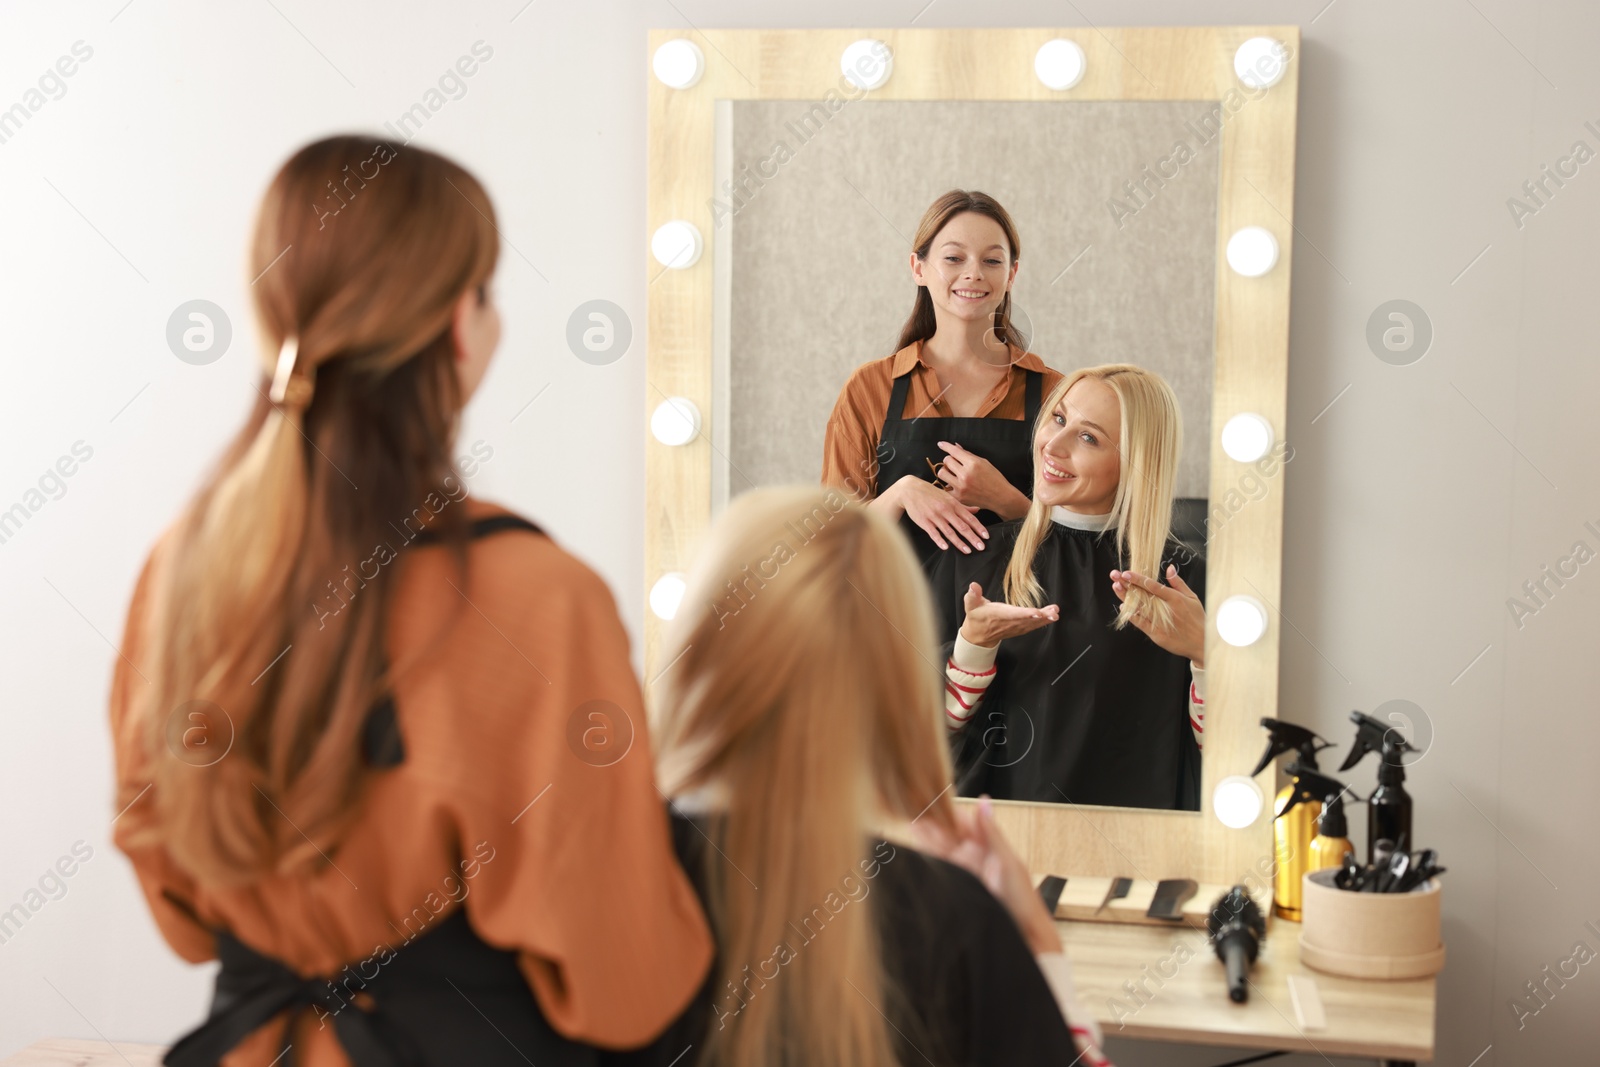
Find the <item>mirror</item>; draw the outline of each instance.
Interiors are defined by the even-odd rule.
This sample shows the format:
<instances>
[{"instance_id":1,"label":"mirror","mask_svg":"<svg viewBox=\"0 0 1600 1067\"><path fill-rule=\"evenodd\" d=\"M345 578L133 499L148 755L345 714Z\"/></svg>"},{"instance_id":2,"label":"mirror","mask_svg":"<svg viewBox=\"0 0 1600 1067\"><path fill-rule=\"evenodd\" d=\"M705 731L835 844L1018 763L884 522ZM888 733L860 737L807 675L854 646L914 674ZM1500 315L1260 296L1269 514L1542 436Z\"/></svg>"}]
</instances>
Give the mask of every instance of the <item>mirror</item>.
<instances>
[{"instance_id":1,"label":"mirror","mask_svg":"<svg viewBox=\"0 0 1600 1067\"><path fill-rule=\"evenodd\" d=\"M1147 369L1171 387L1183 431L1172 482L1174 550L1202 602L1212 400L1219 130L1196 123L1199 108L1188 102L872 101L829 109L804 100L731 101L717 111L722 168L714 245L729 269L716 295L730 310L714 364L726 378L726 402L710 420L725 433L713 507L754 485L828 481L865 502L913 467L931 483L942 437L973 451L1004 453L1019 464L1017 490L1034 495L1023 365L1041 366L1040 393L1077 368L1127 362ZM1188 660L1163 650L1133 626L1112 629L1120 604L1107 571L1118 566L1114 530L1096 534L1055 523L1035 562L1061 620L1000 643L997 679L954 738L962 795L1199 811L1201 731L1190 720ZM1019 245L1008 310L1020 347L967 358L991 377L1016 363L1010 443L995 444L986 433L995 419L962 418L946 403L927 403L947 389L934 369L911 368L902 415L920 430L890 446L883 423L899 339L918 292L908 260L924 213L940 195L957 188L989 194L1009 218ZM1004 295L1009 249L961 252L958 209L935 239L924 272L938 292L936 343L961 336L963 299L947 295L969 273L994 289L986 309ZM901 522L929 574L946 641L962 623L960 589L975 578L996 599L1010 548L977 551L968 560L908 520ZM993 242L1010 245L998 221L973 213ZM934 267L964 258L954 282ZM858 367L873 379L846 387ZM1194 146L1176 162L1177 142Z\"/></svg>"},{"instance_id":2,"label":"mirror","mask_svg":"<svg viewBox=\"0 0 1600 1067\"><path fill-rule=\"evenodd\" d=\"M649 47L695 60L649 73L646 419L659 415L646 442L644 570L646 679L656 676L660 630L700 534L731 496L753 485L818 479L828 417L856 367L892 356L912 304L908 251L923 211L949 188L979 189L998 199L1015 222L1020 256L1014 296L1018 337L1054 372L1124 360L1161 375L1183 420L1185 446L1173 463L1174 528L1203 556L1204 637L1182 648L1203 650L1206 710L1198 787L1159 806L1130 806L1129 797L1072 795L996 801L997 819L1033 870L1088 876L1183 876L1230 885L1271 853L1271 813L1246 819L1213 803L1218 786L1249 787L1264 801L1275 790L1271 772L1249 776L1263 746L1259 716L1278 713L1278 669L1287 365L1299 31L1293 26L1110 28L652 31ZM1257 463L1224 452L1222 427L1239 417L1267 431L1270 453ZM859 87L849 65L882 47L893 57ZM988 400L980 375L958 405L966 417ZM1247 60L1266 55L1280 64L1261 85ZM1135 727L1122 737L1136 763L1144 741ZM1078 57L1073 78L1045 60ZM1007 724L1005 744L1027 745ZM1003 388L992 411L1013 401Z\"/></svg>"}]
</instances>

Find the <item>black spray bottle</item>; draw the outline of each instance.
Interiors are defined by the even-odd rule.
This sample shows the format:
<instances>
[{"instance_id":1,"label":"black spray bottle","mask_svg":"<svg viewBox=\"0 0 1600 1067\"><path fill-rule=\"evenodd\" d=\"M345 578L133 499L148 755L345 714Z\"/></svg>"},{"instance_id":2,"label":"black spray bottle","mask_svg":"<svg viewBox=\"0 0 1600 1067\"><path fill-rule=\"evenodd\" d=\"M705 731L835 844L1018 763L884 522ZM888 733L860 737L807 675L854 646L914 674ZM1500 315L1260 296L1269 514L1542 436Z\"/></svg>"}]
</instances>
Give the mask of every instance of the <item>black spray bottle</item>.
<instances>
[{"instance_id":1,"label":"black spray bottle","mask_svg":"<svg viewBox=\"0 0 1600 1067\"><path fill-rule=\"evenodd\" d=\"M1350 769L1369 752L1380 751L1380 763L1377 788L1368 800L1367 860L1373 863L1376 845L1379 840L1415 842L1412 832L1412 799L1403 787L1405 776L1403 753L1415 750L1392 724L1354 710L1350 717L1358 728L1352 751L1341 766L1341 772Z\"/></svg>"}]
</instances>

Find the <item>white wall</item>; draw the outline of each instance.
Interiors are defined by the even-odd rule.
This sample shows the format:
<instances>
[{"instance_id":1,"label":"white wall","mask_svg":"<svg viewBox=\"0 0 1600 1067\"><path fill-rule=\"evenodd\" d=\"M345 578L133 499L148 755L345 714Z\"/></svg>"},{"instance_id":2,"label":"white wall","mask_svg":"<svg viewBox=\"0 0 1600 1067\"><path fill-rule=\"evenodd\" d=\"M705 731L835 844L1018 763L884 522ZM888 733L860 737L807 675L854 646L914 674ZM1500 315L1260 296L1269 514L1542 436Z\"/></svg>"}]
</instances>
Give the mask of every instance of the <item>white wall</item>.
<instances>
[{"instance_id":1,"label":"white wall","mask_svg":"<svg viewBox=\"0 0 1600 1067\"><path fill-rule=\"evenodd\" d=\"M435 4L98 0L84 4L7 4L0 8L0 108L10 107L80 39L94 53L0 150L1 260L0 509L11 506L80 439L93 455L0 551L0 655L5 734L0 750L0 910L16 902L79 840L94 854L0 951L0 1055L50 1034L167 1041L202 1016L210 971L180 964L155 934L125 862L109 847L110 769L103 719L114 649L137 564L244 413L254 370L243 255L254 206L274 167L309 138L395 119L480 39L494 55L422 131L418 142L458 157L488 182L507 241L500 278L506 340L463 430L497 448L473 489L534 516L610 580L636 634L641 618L645 30L652 26L1028 25L1298 22L1304 30L1288 439L1282 712L1346 743L1348 711L1406 698L1425 710L1434 745L1411 777L1418 839L1442 850L1449 964L1440 984L1438 1063L1566 1064L1594 1054L1600 965L1589 965L1521 1028L1508 1000L1581 941L1600 951L1595 834L1600 563L1587 565L1519 628L1506 600L1581 540L1600 550L1600 477L1595 464L1595 236L1600 217L1600 163L1588 163L1519 229L1505 202L1580 139L1600 149L1599 13L1587 3L1326 1L1108 4L893 2L567 4L497 0ZM574 359L563 340L569 312L595 297L620 303L637 327L631 351L606 368ZM1368 315L1394 297L1421 304L1436 329L1432 350L1411 367L1380 363L1363 339ZM203 368L178 362L164 341L172 309L198 297L223 306L236 334L224 358ZM1118 1045L1123 1063L1218 1063L1219 1051Z\"/></svg>"}]
</instances>

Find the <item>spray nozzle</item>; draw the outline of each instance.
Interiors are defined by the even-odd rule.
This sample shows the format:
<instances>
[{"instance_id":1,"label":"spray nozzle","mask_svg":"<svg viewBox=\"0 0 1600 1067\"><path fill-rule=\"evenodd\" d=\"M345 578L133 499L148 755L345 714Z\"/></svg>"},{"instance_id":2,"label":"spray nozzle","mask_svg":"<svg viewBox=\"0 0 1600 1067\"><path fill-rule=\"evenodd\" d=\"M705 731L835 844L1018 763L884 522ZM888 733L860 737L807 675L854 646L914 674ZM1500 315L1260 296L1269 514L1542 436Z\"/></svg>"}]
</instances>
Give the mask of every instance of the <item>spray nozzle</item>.
<instances>
[{"instance_id":1,"label":"spray nozzle","mask_svg":"<svg viewBox=\"0 0 1600 1067\"><path fill-rule=\"evenodd\" d=\"M1307 728L1270 717L1261 717L1261 725L1268 731L1269 743L1266 751L1252 772L1251 778L1260 773L1277 757L1294 749L1298 752L1298 763L1312 770L1317 770L1316 752L1333 745Z\"/></svg>"},{"instance_id":2,"label":"spray nozzle","mask_svg":"<svg viewBox=\"0 0 1600 1067\"><path fill-rule=\"evenodd\" d=\"M1322 802L1332 794L1340 797L1346 789L1343 783L1297 761L1285 768L1292 780L1293 791L1277 816L1281 817L1300 803L1312 801Z\"/></svg>"},{"instance_id":3,"label":"spray nozzle","mask_svg":"<svg viewBox=\"0 0 1600 1067\"><path fill-rule=\"evenodd\" d=\"M1405 752L1416 751L1393 724L1358 711L1351 711L1350 720L1358 725L1357 734L1351 752L1340 767L1341 771L1350 770L1369 752L1381 751L1380 757L1385 766L1400 767L1404 765L1400 755Z\"/></svg>"},{"instance_id":4,"label":"spray nozzle","mask_svg":"<svg viewBox=\"0 0 1600 1067\"><path fill-rule=\"evenodd\" d=\"M1344 794L1342 790L1329 794L1324 798L1322 812L1319 818L1318 833L1324 837L1337 839L1348 838L1348 824L1344 809Z\"/></svg>"}]
</instances>

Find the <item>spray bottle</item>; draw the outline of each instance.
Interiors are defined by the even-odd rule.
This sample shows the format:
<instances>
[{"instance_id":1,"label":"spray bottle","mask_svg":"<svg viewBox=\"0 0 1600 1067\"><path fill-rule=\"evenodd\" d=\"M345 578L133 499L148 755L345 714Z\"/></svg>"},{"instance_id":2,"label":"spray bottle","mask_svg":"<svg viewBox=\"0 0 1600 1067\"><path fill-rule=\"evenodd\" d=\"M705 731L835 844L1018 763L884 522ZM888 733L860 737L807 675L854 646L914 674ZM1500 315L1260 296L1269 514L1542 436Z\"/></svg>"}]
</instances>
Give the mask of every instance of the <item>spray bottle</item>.
<instances>
[{"instance_id":1,"label":"spray bottle","mask_svg":"<svg viewBox=\"0 0 1600 1067\"><path fill-rule=\"evenodd\" d=\"M1301 882L1306 871L1315 821L1321 810L1320 793L1303 798L1300 787L1292 783L1278 792L1275 801L1274 837L1276 858L1274 893L1275 913L1296 922L1300 920ZM1260 722L1269 734L1269 745L1250 776L1257 775L1279 756L1293 750L1299 752L1295 765L1304 773L1317 771L1316 753L1332 744L1307 728L1264 716Z\"/></svg>"},{"instance_id":2,"label":"spray bottle","mask_svg":"<svg viewBox=\"0 0 1600 1067\"><path fill-rule=\"evenodd\" d=\"M1403 787L1405 776L1402 755L1408 751L1416 751L1392 724L1353 710L1350 719L1358 725L1357 735L1351 752L1341 767L1341 771L1350 769L1369 752L1380 751L1378 785L1368 801L1368 819L1367 854L1369 863L1373 862L1377 842L1382 839L1394 842L1415 840L1411 834L1412 800Z\"/></svg>"},{"instance_id":3,"label":"spray bottle","mask_svg":"<svg viewBox=\"0 0 1600 1067\"><path fill-rule=\"evenodd\" d=\"M1310 852L1306 858L1306 872L1344 865L1344 854L1356 851L1350 844L1350 827L1344 816L1344 781L1308 770L1295 763L1288 770L1301 791L1301 797L1313 797L1322 799L1322 813L1317 818L1317 837L1310 839Z\"/></svg>"}]
</instances>

